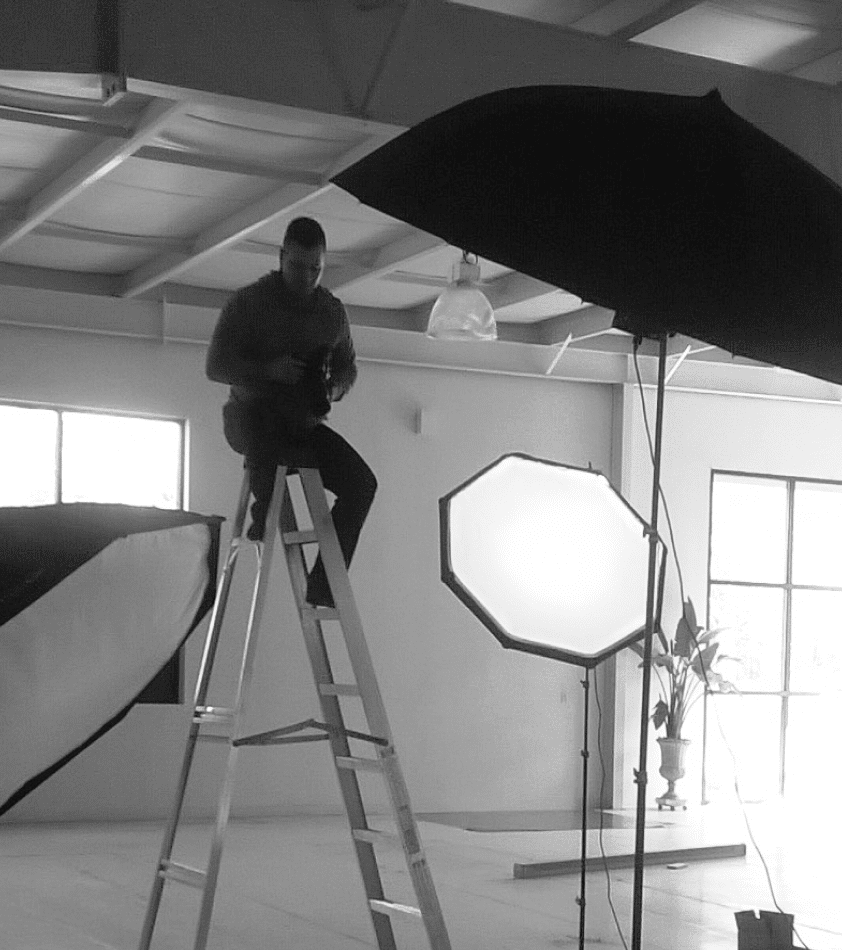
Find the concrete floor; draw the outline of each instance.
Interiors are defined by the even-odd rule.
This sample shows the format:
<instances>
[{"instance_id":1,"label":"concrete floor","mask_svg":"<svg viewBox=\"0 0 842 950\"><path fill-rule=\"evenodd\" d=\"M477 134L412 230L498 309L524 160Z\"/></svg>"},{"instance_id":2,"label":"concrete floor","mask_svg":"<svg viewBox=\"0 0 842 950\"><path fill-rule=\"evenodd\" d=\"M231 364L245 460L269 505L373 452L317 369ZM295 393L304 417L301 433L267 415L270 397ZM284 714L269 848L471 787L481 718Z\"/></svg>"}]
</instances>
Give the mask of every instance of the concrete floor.
<instances>
[{"instance_id":1,"label":"concrete floor","mask_svg":"<svg viewBox=\"0 0 842 950\"><path fill-rule=\"evenodd\" d=\"M135 950L138 940L162 837L163 824L21 824L0 822L0 949L5 950ZM232 821L227 835L208 950L357 950L376 946L344 818L297 817ZM476 832L433 821L421 821L420 829L454 950L535 950L579 947L579 876L514 880L513 863L578 855L580 842L577 830ZM763 866L749 838L739 809L709 806L680 813L651 811L647 816L647 848L746 841L747 857L687 864L681 868L649 867L645 872L643 948L654 950L737 950L735 911L754 908L774 910ZM787 810L779 806L749 806L749 818L770 870L779 905L794 916L797 931L811 950L842 950L842 881L837 864L840 830L822 809ZM192 950L200 893L176 883L167 883L152 950ZM608 904L605 873L591 872L587 880L587 947L623 947ZM204 868L210 837L210 824L183 824L173 857ZM385 853L380 861L387 897L415 904L401 853ZM626 943L631 944L632 870L611 871L611 892ZM602 838L608 854L633 849L634 835L629 813L617 814ZM423 926L409 922L395 926L399 950L428 949ZM590 832L589 853L599 854L598 831ZM389 821L374 819L371 826L388 828Z\"/></svg>"}]
</instances>

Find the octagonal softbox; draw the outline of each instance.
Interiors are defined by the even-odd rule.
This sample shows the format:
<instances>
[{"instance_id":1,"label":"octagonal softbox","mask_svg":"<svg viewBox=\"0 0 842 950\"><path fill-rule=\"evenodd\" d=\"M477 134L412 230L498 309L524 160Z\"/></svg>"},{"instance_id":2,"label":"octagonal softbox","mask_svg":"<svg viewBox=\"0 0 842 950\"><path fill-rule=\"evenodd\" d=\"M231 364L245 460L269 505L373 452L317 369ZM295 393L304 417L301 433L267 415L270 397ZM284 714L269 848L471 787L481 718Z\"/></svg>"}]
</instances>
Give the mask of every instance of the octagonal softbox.
<instances>
[{"instance_id":1,"label":"octagonal softbox","mask_svg":"<svg viewBox=\"0 0 842 950\"><path fill-rule=\"evenodd\" d=\"M645 634L649 547L647 525L601 473L512 452L501 457L440 499L441 579L505 647L549 657L590 668Z\"/></svg>"}]
</instances>

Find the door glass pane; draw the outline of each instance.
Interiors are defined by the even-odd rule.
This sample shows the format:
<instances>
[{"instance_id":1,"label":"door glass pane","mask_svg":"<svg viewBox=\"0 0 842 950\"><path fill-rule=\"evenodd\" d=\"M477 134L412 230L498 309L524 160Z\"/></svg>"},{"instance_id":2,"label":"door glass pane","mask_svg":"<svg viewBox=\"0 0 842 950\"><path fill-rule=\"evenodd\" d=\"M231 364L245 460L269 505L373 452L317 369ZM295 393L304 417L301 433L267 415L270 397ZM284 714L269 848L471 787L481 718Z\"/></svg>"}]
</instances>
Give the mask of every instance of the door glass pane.
<instances>
[{"instance_id":1,"label":"door glass pane","mask_svg":"<svg viewBox=\"0 0 842 950\"><path fill-rule=\"evenodd\" d=\"M82 502L117 503L173 509L180 505L180 479L182 426L177 422L95 414L65 412L63 418L62 468L62 502Z\"/></svg>"},{"instance_id":2,"label":"door glass pane","mask_svg":"<svg viewBox=\"0 0 842 950\"><path fill-rule=\"evenodd\" d=\"M722 661L717 670L741 690L754 691L780 691L783 684L784 590L779 589L710 584L709 627L724 628L719 636L720 654L736 658L736 661Z\"/></svg>"},{"instance_id":3,"label":"door glass pane","mask_svg":"<svg viewBox=\"0 0 842 950\"><path fill-rule=\"evenodd\" d=\"M780 738L782 701L780 697L727 695L718 697L708 696L706 775L706 793L710 799L734 796L734 777L736 772L741 797L748 802L766 800L780 795Z\"/></svg>"},{"instance_id":4,"label":"door glass pane","mask_svg":"<svg viewBox=\"0 0 842 950\"><path fill-rule=\"evenodd\" d=\"M711 578L715 580L733 580L772 583L784 583L786 579L787 490L785 481L777 479L727 475L715 473L713 483L711 539Z\"/></svg>"},{"instance_id":5,"label":"door glass pane","mask_svg":"<svg viewBox=\"0 0 842 950\"><path fill-rule=\"evenodd\" d=\"M47 505L56 503L56 447L58 416L55 411L13 406L0 406L0 444L3 448L3 463L0 467L0 505L9 507Z\"/></svg>"},{"instance_id":6,"label":"door glass pane","mask_svg":"<svg viewBox=\"0 0 842 950\"><path fill-rule=\"evenodd\" d=\"M814 692L827 692L839 689L842 684L842 591L792 590L792 609L790 687L792 691Z\"/></svg>"},{"instance_id":7,"label":"door glass pane","mask_svg":"<svg viewBox=\"0 0 842 950\"><path fill-rule=\"evenodd\" d=\"M815 807L817 792L826 791L835 792L839 785L839 767L838 756L833 748L828 746L828 736L835 736L842 721L842 692L833 692L820 697L791 697L789 701L788 720L786 732L785 782L784 793L787 799L800 799Z\"/></svg>"},{"instance_id":8,"label":"door glass pane","mask_svg":"<svg viewBox=\"0 0 842 950\"><path fill-rule=\"evenodd\" d=\"M793 583L801 585L842 587L842 486L813 483L798 482L795 487L793 527Z\"/></svg>"}]
</instances>

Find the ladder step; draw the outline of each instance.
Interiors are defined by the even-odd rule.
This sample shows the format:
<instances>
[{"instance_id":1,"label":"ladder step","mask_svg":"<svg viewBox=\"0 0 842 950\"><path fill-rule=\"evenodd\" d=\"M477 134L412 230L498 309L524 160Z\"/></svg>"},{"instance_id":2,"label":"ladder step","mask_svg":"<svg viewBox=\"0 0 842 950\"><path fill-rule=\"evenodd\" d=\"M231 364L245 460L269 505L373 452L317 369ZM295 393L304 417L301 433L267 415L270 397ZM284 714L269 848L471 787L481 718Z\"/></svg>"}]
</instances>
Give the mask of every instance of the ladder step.
<instances>
[{"instance_id":1,"label":"ladder step","mask_svg":"<svg viewBox=\"0 0 842 950\"><path fill-rule=\"evenodd\" d=\"M407 905L385 900L369 899L369 905L373 911L391 916L408 916L420 920L422 916L420 909L413 906Z\"/></svg>"},{"instance_id":2,"label":"ladder step","mask_svg":"<svg viewBox=\"0 0 842 950\"><path fill-rule=\"evenodd\" d=\"M226 707L208 706L196 706L194 710L193 722L203 724L217 723L218 724L232 724L234 718L235 710Z\"/></svg>"},{"instance_id":3,"label":"ladder step","mask_svg":"<svg viewBox=\"0 0 842 950\"><path fill-rule=\"evenodd\" d=\"M340 620L338 609L326 607L313 607L304 603L301 609L302 618L313 619L318 621L333 620Z\"/></svg>"},{"instance_id":4,"label":"ladder step","mask_svg":"<svg viewBox=\"0 0 842 950\"><path fill-rule=\"evenodd\" d=\"M379 758L367 758L355 757L337 756L335 760L338 767L351 770L355 770L382 771L382 764Z\"/></svg>"},{"instance_id":5,"label":"ladder step","mask_svg":"<svg viewBox=\"0 0 842 950\"><path fill-rule=\"evenodd\" d=\"M315 530L307 530L303 531L288 531L282 532L283 543L288 546L301 545L311 543L318 543L318 537Z\"/></svg>"},{"instance_id":6,"label":"ladder step","mask_svg":"<svg viewBox=\"0 0 842 950\"><path fill-rule=\"evenodd\" d=\"M203 889L206 881L207 874L199 870L176 862L166 860L161 862L161 866L158 873L160 877L173 881L195 887L199 889Z\"/></svg>"},{"instance_id":7,"label":"ladder step","mask_svg":"<svg viewBox=\"0 0 842 950\"><path fill-rule=\"evenodd\" d=\"M365 828L367 829L352 829L352 836L355 840L372 844L389 844L393 845L399 843L399 837L393 833Z\"/></svg>"},{"instance_id":8,"label":"ladder step","mask_svg":"<svg viewBox=\"0 0 842 950\"><path fill-rule=\"evenodd\" d=\"M196 736L197 741L221 743L230 744L231 740L231 737L226 735L220 734L201 733Z\"/></svg>"},{"instance_id":9,"label":"ladder step","mask_svg":"<svg viewBox=\"0 0 842 950\"><path fill-rule=\"evenodd\" d=\"M326 696L360 696L361 692L358 686L355 684L329 683L331 684L319 684L319 690L320 694Z\"/></svg>"}]
</instances>

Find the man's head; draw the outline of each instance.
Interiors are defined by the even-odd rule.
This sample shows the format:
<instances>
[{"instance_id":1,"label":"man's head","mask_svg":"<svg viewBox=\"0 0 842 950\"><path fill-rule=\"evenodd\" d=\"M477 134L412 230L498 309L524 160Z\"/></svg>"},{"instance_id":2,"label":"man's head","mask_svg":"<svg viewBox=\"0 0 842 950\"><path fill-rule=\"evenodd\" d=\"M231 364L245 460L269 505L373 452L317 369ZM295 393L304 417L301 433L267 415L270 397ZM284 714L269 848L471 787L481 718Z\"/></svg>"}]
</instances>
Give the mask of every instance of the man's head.
<instances>
[{"instance_id":1,"label":"man's head","mask_svg":"<svg viewBox=\"0 0 842 950\"><path fill-rule=\"evenodd\" d=\"M307 298L314 292L320 283L324 268L326 245L326 239L322 227L312 218L300 217L293 220L287 228L280 252L280 267L286 287L300 298Z\"/></svg>"}]
</instances>

